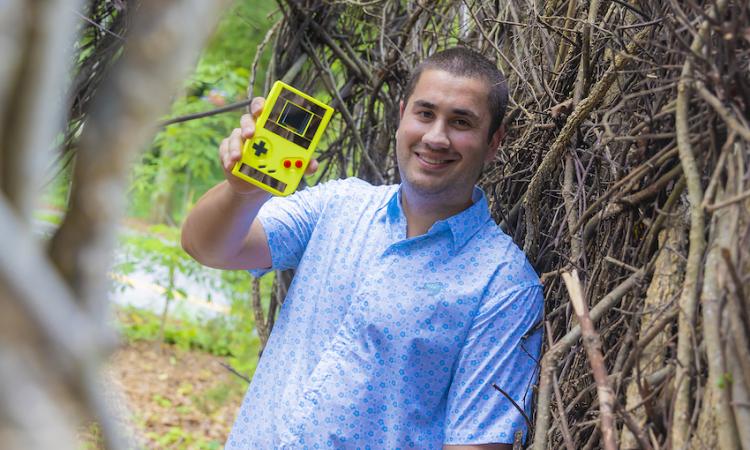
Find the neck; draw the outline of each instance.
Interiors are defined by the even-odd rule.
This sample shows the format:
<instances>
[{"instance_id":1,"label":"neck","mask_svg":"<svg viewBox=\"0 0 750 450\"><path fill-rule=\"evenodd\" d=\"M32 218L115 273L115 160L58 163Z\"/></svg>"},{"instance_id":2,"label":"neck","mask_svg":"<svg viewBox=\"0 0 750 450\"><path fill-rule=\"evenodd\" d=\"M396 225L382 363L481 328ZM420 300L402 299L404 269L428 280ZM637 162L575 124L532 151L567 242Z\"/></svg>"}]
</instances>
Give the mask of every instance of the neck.
<instances>
[{"instance_id":1,"label":"neck","mask_svg":"<svg viewBox=\"0 0 750 450\"><path fill-rule=\"evenodd\" d=\"M426 233L434 223L452 216L468 208L473 204L471 192L465 199L454 202L446 202L446 200L441 198L426 198L413 192L408 188L406 184L402 184L401 203L407 223L407 237L415 237Z\"/></svg>"}]
</instances>

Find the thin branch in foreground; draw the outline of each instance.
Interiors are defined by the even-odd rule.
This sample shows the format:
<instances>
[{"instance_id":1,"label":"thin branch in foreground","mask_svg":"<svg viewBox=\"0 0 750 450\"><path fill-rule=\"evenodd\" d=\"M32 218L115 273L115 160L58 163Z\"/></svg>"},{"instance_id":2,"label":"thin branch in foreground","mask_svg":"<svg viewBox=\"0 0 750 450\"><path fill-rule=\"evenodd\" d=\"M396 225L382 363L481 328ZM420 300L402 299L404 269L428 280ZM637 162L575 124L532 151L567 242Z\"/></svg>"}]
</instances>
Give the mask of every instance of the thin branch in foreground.
<instances>
[{"instance_id":1,"label":"thin branch in foreground","mask_svg":"<svg viewBox=\"0 0 750 450\"><path fill-rule=\"evenodd\" d=\"M162 128L173 124L180 123L196 119L208 117L219 114L236 110L247 106L251 103L252 99L248 99L208 111L181 116L166 120L159 123L157 127Z\"/></svg>"},{"instance_id":2,"label":"thin branch in foreground","mask_svg":"<svg viewBox=\"0 0 750 450\"><path fill-rule=\"evenodd\" d=\"M248 383L249 384L251 383L251 379L246 376L238 371L230 365L222 362L219 362L220 365L232 373Z\"/></svg>"},{"instance_id":3,"label":"thin branch in foreground","mask_svg":"<svg viewBox=\"0 0 750 450\"><path fill-rule=\"evenodd\" d=\"M532 422L523 409L515 402L511 396L497 385L493 383L492 386L508 399L516 409L520 412L524 419L526 423L529 430L533 428Z\"/></svg>"},{"instance_id":4,"label":"thin branch in foreground","mask_svg":"<svg viewBox=\"0 0 750 450\"><path fill-rule=\"evenodd\" d=\"M613 405L614 393L608 381L600 337L595 329L585 302L577 272L573 269L572 273L563 271L562 276L581 327L584 347L587 353L597 387L600 407L601 431L605 450L614 450L618 448L615 438L615 431L613 411Z\"/></svg>"}]
</instances>

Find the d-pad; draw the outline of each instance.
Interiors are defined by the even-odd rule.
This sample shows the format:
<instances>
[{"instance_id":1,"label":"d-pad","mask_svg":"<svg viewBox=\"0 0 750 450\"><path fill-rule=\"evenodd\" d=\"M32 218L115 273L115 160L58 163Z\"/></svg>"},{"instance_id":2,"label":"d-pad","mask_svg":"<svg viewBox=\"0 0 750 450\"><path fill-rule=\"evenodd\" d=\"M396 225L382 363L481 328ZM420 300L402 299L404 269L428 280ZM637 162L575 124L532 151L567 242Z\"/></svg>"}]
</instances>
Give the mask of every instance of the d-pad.
<instances>
[{"instance_id":1,"label":"d-pad","mask_svg":"<svg viewBox=\"0 0 750 450\"><path fill-rule=\"evenodd\" d=\"M254 151L255 149L255 156L259 157L264 154L267 153L268 149L267 150L265 141L260 140L252 144Z\"/></svg>"}]
</instances>

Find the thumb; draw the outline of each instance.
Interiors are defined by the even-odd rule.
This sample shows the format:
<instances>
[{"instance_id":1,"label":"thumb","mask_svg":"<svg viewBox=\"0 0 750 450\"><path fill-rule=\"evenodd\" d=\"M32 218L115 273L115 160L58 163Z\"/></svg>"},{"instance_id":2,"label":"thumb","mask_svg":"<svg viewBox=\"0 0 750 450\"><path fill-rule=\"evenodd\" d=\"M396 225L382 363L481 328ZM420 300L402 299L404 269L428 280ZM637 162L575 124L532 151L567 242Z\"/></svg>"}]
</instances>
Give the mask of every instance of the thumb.
<instances>
[{"instance_id":1,"label":"thumb","mask_svg":"<svg viewBox=\"0 0 750 450\"><path fill-rule=\"evenodd\" d=\"M319 161L318 163L317 159L311 159L305 171L305 175L310 175L314 174L317 170L319 166Z\"/></svg>"}]
</instances>

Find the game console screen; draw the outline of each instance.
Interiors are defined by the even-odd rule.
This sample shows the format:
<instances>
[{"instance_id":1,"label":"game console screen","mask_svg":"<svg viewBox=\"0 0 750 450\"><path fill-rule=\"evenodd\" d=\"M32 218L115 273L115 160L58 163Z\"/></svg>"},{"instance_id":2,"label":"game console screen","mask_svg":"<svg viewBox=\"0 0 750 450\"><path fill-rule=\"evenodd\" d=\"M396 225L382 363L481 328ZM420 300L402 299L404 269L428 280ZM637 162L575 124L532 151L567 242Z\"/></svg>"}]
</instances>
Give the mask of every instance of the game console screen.
<instances>
[{"instance_id":1,"label":"game console screen","mask_svg":"<svg viewBox=\"0 0 750 450\"><path fill-rule=\"evenodd\" d=\"M312 114L306 110L291 102L287 102L280 118L279 123L299 135L304 136Z\"/></svg>"}]
</instances>

